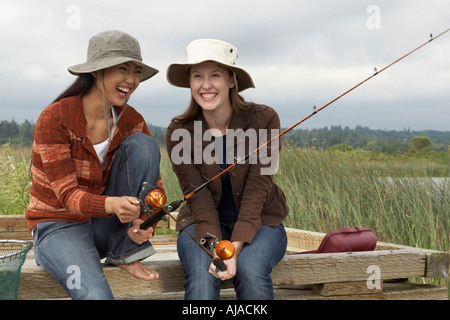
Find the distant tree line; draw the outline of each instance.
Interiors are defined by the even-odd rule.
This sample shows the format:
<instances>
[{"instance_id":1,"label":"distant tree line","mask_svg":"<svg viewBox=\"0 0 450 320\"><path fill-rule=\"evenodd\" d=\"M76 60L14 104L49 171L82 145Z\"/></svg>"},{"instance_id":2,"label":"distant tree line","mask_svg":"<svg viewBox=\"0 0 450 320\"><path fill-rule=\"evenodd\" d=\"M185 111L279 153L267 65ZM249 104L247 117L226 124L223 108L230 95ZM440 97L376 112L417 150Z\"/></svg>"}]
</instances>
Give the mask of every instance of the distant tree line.
<instances>
[{"instance_id":1,"label":"distant tree line","mask_svg":"<svg viewBox=\"0 0 450 320\"><path fill-rule=\"evenodd\" d=\"M288 143L295 144L303 148L313 148L321 150L325 150L333 148L343 148L343 150L354 149L359 149L390 154L398 153L402 154L406 152L421 150L434 151L440 152L447 151L450 143L450 131L437 131L433 130L415 131L405 129L401 131L387 130L374 130L367 127L357 126L353 130L348 127L336 126L332 126L319 129L295 129L283 136L282 141ZM13 146L31 146L33 141L33 136L34 124L27 120L19 125L15 120L9 121L4 120L0 122L0 144L10 143ZM152 135L161 145L165 145L165 128L148 123L149 128Z\"/></svg>"},{"instance_id":2,"label":"distant tree line","mask_svg":"<svg viewBox=\"0 0 450 320\"><path fill-rule=\"evenodd\" d=\"M18 124L15 120L9 121L2 120L0 123L0 144L2 145L8 143L14 146L18 145L21 146L31 146L34 138L34 123L32 123L27 120L21 124Z\"/></svg>"},{"instance_id":3,"label":"distant tree line","mask_svg":"<svg viewBox=\"0 0 450 320\"><path fill-rule=\"evenodd\" d=\"M417 151L418 146L421 146L421 150L434 151L447 151L450 143L450 131L438 131L432 130L414 131L407 129L401 131L387 130L375 130L360 126L356 126L355 129L339 126L332 126L319 129L298 129L288 133L283 137L283 141L297 144L303 148L329 149L339 145L344 145L356 149L379 152L387 154L401 153L402 154L412 149Z\"/></svg>"}]
</instances>

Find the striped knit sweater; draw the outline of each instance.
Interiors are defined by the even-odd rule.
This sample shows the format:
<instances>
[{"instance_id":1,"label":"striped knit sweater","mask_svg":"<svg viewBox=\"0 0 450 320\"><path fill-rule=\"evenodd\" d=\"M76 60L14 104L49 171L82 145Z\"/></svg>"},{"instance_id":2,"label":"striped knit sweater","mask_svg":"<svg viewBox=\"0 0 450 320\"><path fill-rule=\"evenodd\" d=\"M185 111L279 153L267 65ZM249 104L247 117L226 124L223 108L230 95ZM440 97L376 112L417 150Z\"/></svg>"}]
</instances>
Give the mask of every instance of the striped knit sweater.
<instances>
[{"instance_id":1,"label":"striped knit sweater","mask_svg":"<svg viewBox=\"0 0 450 320\"><path fill-rule=\"evenodd\" d=\"M120 144L129 136L137 132L143 132L150 135L149 130L142 116L131 106L127 107L115 130L109 149L105 158L105 170L101 165L93 146L87 135L87 125L80 97L69 97L52 104L42 112L35 126L34 139L32 154L32 185L30 191L30 201L26 213L29 231L38 223L44 221L58 220L74 222L81 222L96 217L108 216L105 211L105 197L101 194L105 190L112 161ZM157 187L163 189L161 178L158 179ZM117 106L117 113L121 112L122 108Z\"/></svg>"}]
</instances>

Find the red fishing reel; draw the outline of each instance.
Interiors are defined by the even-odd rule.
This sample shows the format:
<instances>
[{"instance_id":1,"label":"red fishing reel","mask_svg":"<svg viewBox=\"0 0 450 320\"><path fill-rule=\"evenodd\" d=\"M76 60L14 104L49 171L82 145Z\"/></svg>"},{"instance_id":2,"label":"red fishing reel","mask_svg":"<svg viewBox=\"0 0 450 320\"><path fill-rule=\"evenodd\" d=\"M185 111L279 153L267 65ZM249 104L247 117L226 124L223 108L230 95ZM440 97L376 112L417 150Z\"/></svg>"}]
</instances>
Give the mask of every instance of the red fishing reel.
<instances>
[{"instance_id":1,"label":"red fishing reel","mask_svg":"<svg viewBox=\"0 0 450 320\"><path fill-rule=\"evenodd\" d=\"M215 241L213 244L213 246L218 257L219 258L217 258L213 256L213 264L214 264L216 268L215 272L217 273L221 271L225 271L227 268L224 262L222 261L232 258L234 254L235 249L233 244L229 241L227 240L223 240L219 242Z\"/></svg>"},{"instance_id":2,"label":"red fishing reel","mask_svg":"<svg viewBox=\"0 0 450 320\"><path fill-rule=\"evenodd\" d=\"M231 258L234 256L235 250L234 245L230 241L226 240L218 241L218 237L208 232L207 231L207 235L213 239L210 245L215 252L217 256L217 258L210 254L213 259L213 263L216 267L216 273L222 271L226 271L226 266L223 261ZM199 243L202 247L206 243L206 239L203 238Z\"/></svg>"},{"instance_id":3,"label":"red fishing reel","mask_svg":"<svg viewBox=\"0 0 450 320\"><path fill-rule=\"evenodd\" d=\"M158 189L153 189L155 190L150 191L145 198L145 203L153 212L159 211L164 207L167 201L167 198L165 194L162 190Z\"/></svg>"},{"instance_id":4,"label":"red fishing reel","mask_svg":"<svg viewBox=\"0 0 450 320\"><path fill-rule=\"evenodd\" d=\"M145 204L143 204L140 200L140 204L145 213L150 217L142 223L140 227L141 229L145 230L152 226L155 227L158 221L162 220L167 221L165 217L164 207L167 201L167 198L163 190L158 189L154 189L148 193L144 200Z\"/></svg>"},{"instance_id":5,"label":"red fishing reel","mask_svg":"<svg viewBox=\"0 0 450 320\"><path fill-rule=\"evenodd\" d=\"M234 246L230 241L226 240L222 240L215 245L215 251L218 257L223 260L227 260L233 257L235 250Z\"/></svg>"}]
</instances>

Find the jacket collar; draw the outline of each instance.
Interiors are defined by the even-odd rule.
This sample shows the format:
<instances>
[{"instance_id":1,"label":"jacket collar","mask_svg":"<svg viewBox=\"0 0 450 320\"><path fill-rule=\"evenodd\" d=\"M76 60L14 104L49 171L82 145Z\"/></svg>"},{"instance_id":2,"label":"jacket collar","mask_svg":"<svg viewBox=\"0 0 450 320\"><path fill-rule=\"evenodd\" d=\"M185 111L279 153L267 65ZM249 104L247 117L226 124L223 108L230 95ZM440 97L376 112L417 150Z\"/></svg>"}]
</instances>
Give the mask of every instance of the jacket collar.
<instances>
[{"instance_id":1,"label":"jacket collar","mask_svg":"<svg viewBox=\"0 0 450 320\"><path fill-rule=\"evenodd\" d=\"M193 150L204 150L211 147L211 143L213 143L212 136L209 141L205 133L210 128L205 118L202 113L193 121L190 121L184 128L190 131L193 138L191 142L193 145ZM249 117L249 112L245 110L245 112L237 114L233 113L228 129L228 130L232 130L241 129L245 131L249 126L250 122ZM211 174L219 174L219 166L213 166L211 169L216 171ZM233 145L239 144L238 143L235 138ZM198 161L200 159L194 159L194 161ZM201 131L200 129L201 124Z\"/></svg>"},{"instance_id":2,"label":"jacket collar","mask_svg":"<svg viewBox=\"0 0 450 320\"><path fill-rule=\"evenodd\" d=\"M60 124L72 131L75 135L79 137L83 137L87 135L87 122L85 118L83 110L81 97L72 96L67 98L62 99L59 101L61 118L60 119Z\"/></svg>"},{"instance_id":3,"label":"jacket collar","mask_svg":"<svg viewBox=\"0 0 450 320\"><path fill-rule=\"evenodd\" d=\"M87 122L84 113L82 103L82 98L79 96L73 96L60 100L60 114L61 112L60 124L72 131L75 135L83 140L83 144L89 149L87 141L91 140L86 139L88 135L87 130ZM114 133L109 149L109 150L113 150L119 146L124 139L122 133L130 131L134 125L132 121L129 121L128 113L130 112L130 108L128 105L125 107L121 106L116 108L117 114L119 114L126 108L124 113L118 123L116 124L117 128Z\"/></svg>"},{"instance_id":4,"label":"jacket collar","mask_svg":"<svg viewBox=\"0 0 450 320\"><path fill-rule=\"evenodd\" d=\"M194 121L190 121L185 128L193 133L197 135L201 134L202 138L206 131L210 129L208 124L202 112ZM239 114L233 113L232 118L231 116L230 123L228 129L241 129L246 130L248 127L250 122L249 119L249 112L245 111ZM198 128L198 123L197 121L201 121L201 127L202 129L200 133L196 128ZM195 123L197 122L197 126Z\"/></svg>"},{"instance_id":5,"label":"jacket collar","mask_svg":"<svg viewBox=\"0 0 450 320\"><path fill-rule=\"evenodd\" d=\"M75 133L78 137L83 137L87 136L87 122L84 113L82 103L82 98L78 96L73 96L60 100L60 108L61 116L60 123ZM133 123L127 120L127 110L126 109L120 120L117 124L118 131L121 132L131 130L133 127ZM121 106L119 107L115 107L117 114L121 113L125 107ZM127 104L127 109L129 107Z\"/></svg>"}]
</instances>

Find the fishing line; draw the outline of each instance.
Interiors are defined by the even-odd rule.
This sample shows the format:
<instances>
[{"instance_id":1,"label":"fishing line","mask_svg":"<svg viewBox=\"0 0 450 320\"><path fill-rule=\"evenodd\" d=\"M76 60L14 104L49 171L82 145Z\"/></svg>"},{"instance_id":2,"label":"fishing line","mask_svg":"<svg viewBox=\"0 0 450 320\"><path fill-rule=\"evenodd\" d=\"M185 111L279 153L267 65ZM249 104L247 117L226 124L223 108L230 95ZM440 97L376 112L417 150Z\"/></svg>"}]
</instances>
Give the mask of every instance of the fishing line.
<instances>
[{"instance_id":1,"label":"fishing line","mask_svg":"<svg viewBox=\"0 0 450 320\"><path fill-rule=\"evenodd\" d=\"M175 201L164 207L165 204L161 206L161 210L142 223L140 227L142 229L148 229L148 228L164 218L164 216L169 214L180 207L179 206L211 183L233 169L238 165L244 163L248 158L276 140L307 120L311 118L332 104L357 88L368 81L392 66L446 33L450 30L449 28L436 36L430 35L430 39L424 43L410 51L391 63L379 70L376 67L373 74L343 93L319 108L313 107L313 112L295 124L280 133L248 154L244 157L236 158L236 161L218 174L201 185L197 187L192 191L184 196L182 199ZM187 230L181 224L177 222L183 230ZM190 236L198 243L192 235ZM176 220L173 216L172 219Z\"/></svg>"},{"instance_id":2,"label":"fishing line","mask_svg":"<svg viewBox=\"0 0 450 320\"><path fill-rule=\"evenodd\" d=\"M359 83L319 108L314 107L313 112L295 124L281 132L279 134L260 146L256 149L242 158L237 158L235 162L227 168L215 176L196 188L181 199L173 202L167 206L165 208L167 212L172 212L177 209L184 202L214 181L233 169L238 165L244 163L252 154L257 152L279 138L299 125L312 117L349 93L368 81L392 66L436 39L447 33L450 29L449 28L436 36L430 35L430 39L386 66L379 70L376 67L373 74ZM157 216L156 214L151 217L142 224L141 228L149 227L159 221L165 213L163 212Z\"/></svg>"}]
</instances>

